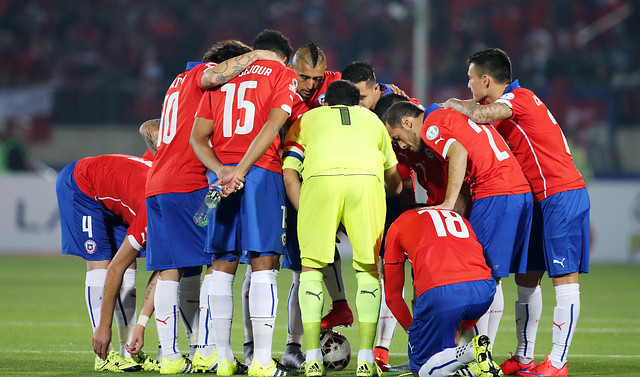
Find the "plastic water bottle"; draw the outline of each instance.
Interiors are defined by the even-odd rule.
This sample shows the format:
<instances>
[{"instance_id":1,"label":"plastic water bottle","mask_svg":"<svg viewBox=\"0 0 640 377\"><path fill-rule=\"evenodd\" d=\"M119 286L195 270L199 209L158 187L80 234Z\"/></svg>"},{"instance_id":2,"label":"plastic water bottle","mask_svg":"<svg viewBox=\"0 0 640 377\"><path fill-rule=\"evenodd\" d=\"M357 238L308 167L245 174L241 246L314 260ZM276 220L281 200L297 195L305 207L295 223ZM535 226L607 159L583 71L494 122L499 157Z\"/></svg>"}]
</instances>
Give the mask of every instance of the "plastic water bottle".
<instances>
[{"instance_id":1,"label":"plastic water bottle","mask_svg":"<svg viewBox=\"0 0 640 377\"><path fill-rule=\"evenodd\" d=\"M222 188L220 186L216 186L207 193L201 205L198 210L195 214L193 218L194 223L199 226L203 227L207 225L208 221L221 199L221 192Z\"/></svg>"}]
</instances>

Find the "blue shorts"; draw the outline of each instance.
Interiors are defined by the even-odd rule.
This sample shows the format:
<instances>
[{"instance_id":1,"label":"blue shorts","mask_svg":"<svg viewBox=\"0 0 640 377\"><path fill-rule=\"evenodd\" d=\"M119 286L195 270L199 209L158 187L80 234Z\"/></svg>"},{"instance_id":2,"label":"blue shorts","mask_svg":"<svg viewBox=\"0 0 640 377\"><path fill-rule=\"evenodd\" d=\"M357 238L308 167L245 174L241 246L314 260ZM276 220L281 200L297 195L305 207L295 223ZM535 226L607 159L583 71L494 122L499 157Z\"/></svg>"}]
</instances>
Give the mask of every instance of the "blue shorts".
<instances>
[{"instance_id":1,"label":"blue shorts","mask_svg":"<svg viewBox=\"0 0 640 377\"><path fill-rule=\"evenodd\" d=\"M286 202L287 211L286 224L286 247L282 262L282 267L296 271L301 271L301 262L297 231L297 212L287 197Z\"/></svg>"},{"instance_id":2,"label":"blue shorts","mask_svg":"<svg viewBox=\"0 0 640 377\"><path fill-rule=\"evenodd\" d=\"M408 352L411 371L416 372L435 354L449 348L455 348L455 336L458 324L461 320L475 320L481 317L488 309L493 301L496 284L495 279L487 279L446 285L430 289L418 297L413 313L413 320L409 333L409 341Z\"/></svg>"},{"instance_id":3,"label":"blue shorts","mask_svg":"<svg viewBox=\"0 0 640 377\"><path fill-rule=\"evenodd\" d=\"M589 220L590 204L587 188L557 193L546 198L539 202L534 203L533 221L529 251L528 270L547 271L550 277L571 273L589 273L590 224Z\"/></svg>"},{"instance_id":4,"label":"blue shorts","mask_svg":"<svg viewBox=\"0 0 640 377\"><path fill-rule=\"evenodd\" d=\"M475 199L470 214L469 221L480 243L483 247L487 265L491 268L493 277L507 277L511 273L525 273L527 268L527 259L531 230L533 201L531 193L511 195L504 195Z\"/></svg>"},{"instance_id":5,"label":"blue shorts","mask_svg":"<svg viewBox=\"0 0 640 377\"><path fill-rule=\"evenodd\" d=\"M214 212L207 228L207 238L205 251L213 255L213 260L236 258L245 250L253 257L265 255L283 255L286 242L286 228L285 219L286 213L284 185L282 175L265 169L253 166L246 175L244 188L222 200ZM217 180L216 174L210 173L210 182Z\"/></svg>"},{"instance_id":6,"label":"blue shorts","mask_svg":"<svg viewBox=\"0 0 640 377\"><path fill-rule=\"evenodd\" d=\"M159 194L147 198L148 239L147 244L147 270L164 270L200 266L211 264L211 257L204 252L204 243L206 235L206 228L195 225L193 218L208 191L208 187L187 193L173 193Z\"/></svg>"},{"instance_id":7,"label":"blue shorts","mask_svg":"<svg viewBox=\"0 0 640 377\"><path fill-rule=\"evenodd\" d=\"M118 250L124 239L128 226L122 222L121 218L108 210L98 201L82 192L75 182L74 171L77 161L66 166L59 175L56 182L56 191L59 209L61 225L61 245L62 253L79 256L88 261L96 261L111 260Z\"/></svg>"}]
</instances>

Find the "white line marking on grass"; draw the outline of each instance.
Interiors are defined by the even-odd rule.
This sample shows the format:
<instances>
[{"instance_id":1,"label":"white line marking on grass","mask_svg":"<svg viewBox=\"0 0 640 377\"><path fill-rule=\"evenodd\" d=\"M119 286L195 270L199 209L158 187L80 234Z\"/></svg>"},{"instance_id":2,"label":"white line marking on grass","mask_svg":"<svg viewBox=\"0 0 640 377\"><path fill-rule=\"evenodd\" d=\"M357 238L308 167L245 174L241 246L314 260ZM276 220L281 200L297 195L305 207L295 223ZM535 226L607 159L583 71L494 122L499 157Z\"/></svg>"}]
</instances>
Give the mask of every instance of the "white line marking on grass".
<instances>
[{"instance_id":1,"label":"white line marking on grass","mask_svg":"<svg viewBox=\"0 0 640 377\"><path fill-rule=\"evenodd\" d=\"M636 328L585 328L578 325L576 329L575 328L576 333L601 333L622 334L640 334L640 329ZM513 332L517 331L515 327L500 327L499 330L501 332Z\"/></svg>"},{"instance_id":2,"label":"white line marking on grass","mask_svg":"<svg viewBox=\"0 0 640 377\"><path fill-rule=\"evenodd\" d=\"M47 326L56 327L82 327L86 326L89 327L89 323L73 322L48 322L40 321L36 322L32 321L8 321L3 323L2 322L2 326L11 326L34 327L49 327Z\"/></svg>"}]
</instances>

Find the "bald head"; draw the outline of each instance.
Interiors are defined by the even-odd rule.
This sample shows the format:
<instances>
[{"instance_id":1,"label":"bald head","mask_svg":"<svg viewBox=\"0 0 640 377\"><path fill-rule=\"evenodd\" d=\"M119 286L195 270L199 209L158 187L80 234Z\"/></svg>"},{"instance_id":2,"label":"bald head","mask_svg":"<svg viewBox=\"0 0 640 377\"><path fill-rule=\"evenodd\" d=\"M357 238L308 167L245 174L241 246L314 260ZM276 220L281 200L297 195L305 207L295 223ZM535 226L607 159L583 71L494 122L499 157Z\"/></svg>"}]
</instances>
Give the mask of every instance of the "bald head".
<instances>
[{"instance_id":1,"label":"bald head","mask_svg":"<svg viewBox=\"0 0 640 377\"><path fill-rule=\"evenodd\" d=\"M292 62L292 68L296 73L298 77L298 92L303 99L308 99L313 96L322 82L327 65L325 56L322 50L316 46L312 41L310 43L299 48L294 55Z\"/></svg>"}]
</instances>

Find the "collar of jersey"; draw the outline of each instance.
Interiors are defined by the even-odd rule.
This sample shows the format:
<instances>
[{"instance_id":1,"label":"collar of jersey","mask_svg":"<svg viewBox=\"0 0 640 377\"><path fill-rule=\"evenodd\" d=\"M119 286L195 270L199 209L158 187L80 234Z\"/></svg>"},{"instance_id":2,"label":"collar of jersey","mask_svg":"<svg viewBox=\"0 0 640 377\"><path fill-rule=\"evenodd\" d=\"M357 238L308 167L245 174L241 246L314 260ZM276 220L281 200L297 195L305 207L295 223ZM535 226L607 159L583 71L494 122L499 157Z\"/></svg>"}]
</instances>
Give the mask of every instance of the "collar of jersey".
<instances>
[{"instance_id":1,"label":"collar of jersey","mask_svg":"<svg viewBox=\"0 0 640 377\"><path fill-rule=\"evenodd\" d=\"M444 108L443 107L436 103L434 103L425 109L424 119L423 117L423 122L429 114L438 109Z\"/></svg>"},{"instance_id":2,"label":"collar of jersey","mask_svg":"<svg viewBox=\"0 0 640 377\"><path fill-rule=\"evenodd\" d=\"M202 62L188 62L186 66L185 72L186 71L191 70L193 68L201 64L205 64Z\"/></svg>"},{"instance_id":3,"label":"collar of jersey","mask_svg":"<svg viewBox=\"0 0 640 377\"><path fill-rule=\"evenodd\" d=\"M520 87L518 78L517 80L512 81L506 88L503 94L509 93L515 89Z\"/></svg>"}]
</instances>

